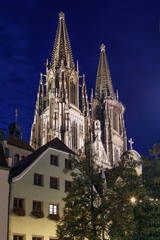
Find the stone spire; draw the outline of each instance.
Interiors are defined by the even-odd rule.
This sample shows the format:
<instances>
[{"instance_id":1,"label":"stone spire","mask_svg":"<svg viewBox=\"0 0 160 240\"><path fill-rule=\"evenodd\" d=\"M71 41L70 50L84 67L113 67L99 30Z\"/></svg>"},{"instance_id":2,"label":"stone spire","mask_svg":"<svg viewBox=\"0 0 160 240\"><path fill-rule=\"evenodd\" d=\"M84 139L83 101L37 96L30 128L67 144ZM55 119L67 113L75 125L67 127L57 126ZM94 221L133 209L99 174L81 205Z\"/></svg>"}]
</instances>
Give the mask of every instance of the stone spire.
<instances>
[{"instance_id":1,"label":"stone spire","mask_svg":"<svg viewBox=\"0 0 160 240\"><path fill-rule=\"evenodd\" d=\"M51 62L51 67L56 67L61 65L61 62L63 62L64 66L66 66L69 68L75 68L74 63L72 55L68 33L65 21L65 16L63 12L62 11L59 15L59 19L57 31L54 45Z\"/></svg>"},{"instance_id":2,"label":"stone spire","mask_svg":"<svg viewBox=\"0 0 160 240\"><path fill-rule=\"evenodd\" d=\"M103 44L102 43L101 48L100 57L99 62L97 74L96 85L95 93L95 97L99 99L110 97L113 97L114 93L111 77L108 63L105 50L105 45Z\"/></svg>"}]
</instances>

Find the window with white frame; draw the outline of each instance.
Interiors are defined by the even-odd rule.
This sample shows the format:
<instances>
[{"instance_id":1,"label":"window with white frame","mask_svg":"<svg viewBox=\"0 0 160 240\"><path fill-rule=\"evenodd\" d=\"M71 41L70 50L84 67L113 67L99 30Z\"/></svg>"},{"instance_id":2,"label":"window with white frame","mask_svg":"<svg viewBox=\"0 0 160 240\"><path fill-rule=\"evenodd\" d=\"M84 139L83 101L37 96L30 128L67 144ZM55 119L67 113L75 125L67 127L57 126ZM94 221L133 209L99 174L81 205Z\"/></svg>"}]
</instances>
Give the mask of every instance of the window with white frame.
<instances>
[{"instance_id":1,"label":"window with white frame","mask_svg":"<svg viewBox=\"0 0 160 240\"><path fill-rule=\"evenodd\" d=\"M58 205L56 204L49 204L49 214L58 215Z\"/></svg>"}]
</instances>

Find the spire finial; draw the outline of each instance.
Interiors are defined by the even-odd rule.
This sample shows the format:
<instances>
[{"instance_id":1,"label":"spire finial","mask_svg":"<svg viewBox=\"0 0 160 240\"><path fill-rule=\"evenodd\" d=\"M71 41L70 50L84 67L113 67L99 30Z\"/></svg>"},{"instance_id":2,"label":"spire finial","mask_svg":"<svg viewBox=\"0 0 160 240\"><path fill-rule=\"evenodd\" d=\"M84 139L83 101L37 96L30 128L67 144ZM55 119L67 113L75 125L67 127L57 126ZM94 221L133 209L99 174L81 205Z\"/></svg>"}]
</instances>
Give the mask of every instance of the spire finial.
<instances>
[{"instance_id":1,"label":"spire finial","mask_svg":"<svg viewBox=\"0 0 160 240\"><path fill-rule=\"evenodd\" d=\"M105 51L105 45L103 43L100 48L102 50L100 51Z\"/></svg>"},{"instance_id":2,"label":"spire finial","mask_svg":"<svg viewBox=\"0 0 160 240\"><path fill-rule=\"evenodd\" d=\"M60 21L62 18L64 21L65 16L66 15L62 12L59 13L59 17Z\"/></svg>"},{"instance_id":3,"label":"spire finial","mask_svg":"<svg viewBox=\"0 0 160 240\"><path fill-rule=\"evenodd\" d=\"M131 140L133 139L131 137L128 141L130 145L130 150L133 150L133 146L131 146L135 143Z\"/></svg>"},{"instance_id":4,"label":"spire finial","mask_svg":"<svg viewBox=\"0 0 160 240\"><path fill-rule=\"evenodd\" d=\"M17 123L18 111L16 108L15 113L15 122Z\"/></svg>"}]
</instances>

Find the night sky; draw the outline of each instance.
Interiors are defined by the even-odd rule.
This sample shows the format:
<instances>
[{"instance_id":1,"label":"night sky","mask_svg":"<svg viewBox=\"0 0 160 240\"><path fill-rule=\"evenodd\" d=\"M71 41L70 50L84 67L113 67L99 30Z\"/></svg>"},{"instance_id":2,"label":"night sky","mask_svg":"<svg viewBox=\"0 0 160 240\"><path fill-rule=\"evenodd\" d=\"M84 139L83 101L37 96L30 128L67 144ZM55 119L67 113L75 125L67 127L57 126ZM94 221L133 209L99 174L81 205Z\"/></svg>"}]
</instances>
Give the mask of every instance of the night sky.
<instances>
[{"instance_id":1,"label":"night sky","mask_svg":"<svg viewBox=\"0 0 160 240\"><path fill-rule=\"evenodd\" d=\"M65 18L71 44L74 62L79 61L80 75L85 74L88 93L90 97L91 88L95 88L95 84L101 44L105 44L114 90L118 89L120 101L125 105L125 121L128 139L131 137L135 143L134 148L141 154L145 155L155 142L160 142L160 31L159 27L160 19L160 0L113 0L85 1L25 0L0 0L0 106L0 127L5 132L5 136L8 137L8 125L14 122L15 109L18 108L18 123L22 126L23 132L23 139L29 142L31 127L33 120L39 81L40 76L40 72L46 73L44 63L48 57L50 62L59 16L59 12L63 11L65 14Z\"/></svg>"}]
</instances>

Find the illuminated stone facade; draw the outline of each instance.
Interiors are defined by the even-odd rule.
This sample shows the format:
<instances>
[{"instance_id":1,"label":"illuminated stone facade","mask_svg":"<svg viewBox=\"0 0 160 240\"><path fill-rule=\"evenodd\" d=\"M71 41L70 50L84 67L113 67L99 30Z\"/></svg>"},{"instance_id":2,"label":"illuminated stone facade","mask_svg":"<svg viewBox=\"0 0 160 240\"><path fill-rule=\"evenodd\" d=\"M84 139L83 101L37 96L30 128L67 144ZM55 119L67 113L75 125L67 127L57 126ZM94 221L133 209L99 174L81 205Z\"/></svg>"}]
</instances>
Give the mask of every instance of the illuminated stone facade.
<instances>
[{"instance_id":1,"label":"illuminated stone facade","mask_svg":"<svg viewBox=\"0 0 160 240\"><path fill-rule=\"evenodd\" d=\"M79 67L77 61L77 68L75 69L69 38L65 22L64 14L61 12L59 15L59 20L52 57L50 64L46 60L46 73L40 75L40 81L36 104L34 119L31 131L30 145L35 149L37 149L55 137L57 137L63 141L69 148L76 152L80 151L85 154L86 143L91 142L92 146L92 153L97 164L104 166L112 167L117 164L122 153L127 150L127 141L123 115L124 113L124 106L119 102L118 98L115 94L113 88L108 64L104 44L101 45L100 59L98 68L95 92L95 96L91 95L91 104L88 100L87 90L85 81L85 77L83 74L83 80L81 96L81 110L79 106L80 99L79 88ZM45 83L43 81L44 77L46 78Z\"/></svg>"}]
</instances>

